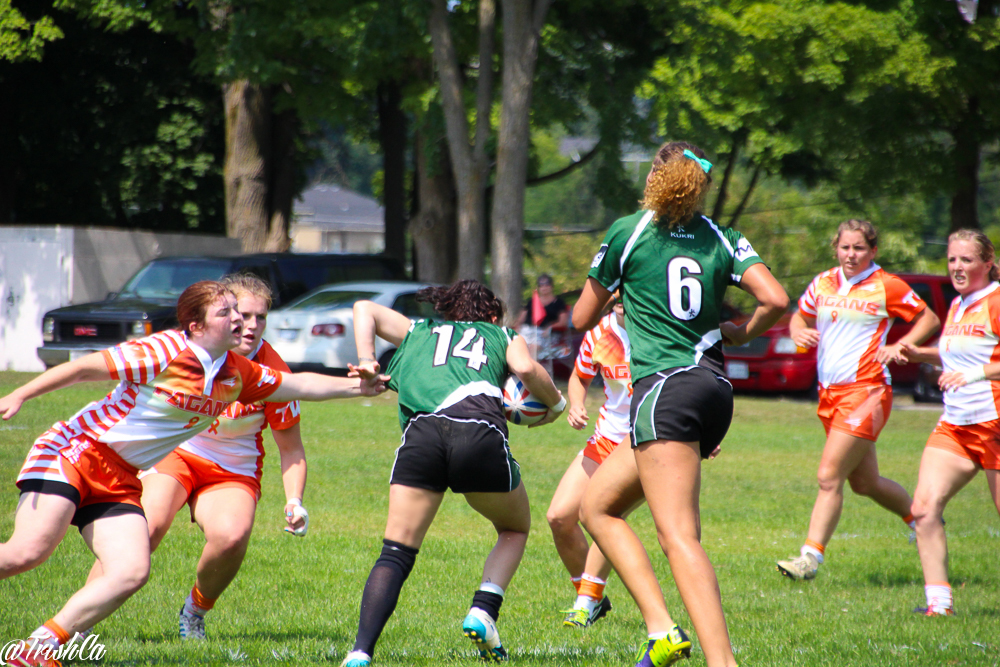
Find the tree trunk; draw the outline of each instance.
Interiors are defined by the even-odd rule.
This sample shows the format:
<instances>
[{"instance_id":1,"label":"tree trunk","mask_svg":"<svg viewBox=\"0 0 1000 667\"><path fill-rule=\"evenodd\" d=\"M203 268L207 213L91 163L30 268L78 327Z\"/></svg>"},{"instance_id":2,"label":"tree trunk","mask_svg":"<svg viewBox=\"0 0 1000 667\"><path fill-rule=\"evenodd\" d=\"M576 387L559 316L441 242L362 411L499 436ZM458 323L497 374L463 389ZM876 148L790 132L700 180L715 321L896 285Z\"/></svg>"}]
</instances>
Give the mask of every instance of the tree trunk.
<instances>
[{"instance_id":1,"label":"tree trunk","mask_svg":"<svg viewBox=\"0 0 1000 667\"><path fill-rule=\"evenodd\" d=\"M711 219L715 221L720 221L723 214L726 201L728 197L728 190L732 175L736 165L740 148L745 141L745 136L741 137L741 131L733 133L731 149L727 159L727 163L712 212Z\"/></svg>"},{"instance_id":2,"label":"tree trunk","mask_svg":"<svg viewBox=\"0 0 1000 667\"><path fill-rule=\"evenodd\" d=\"M952 134L955 144L953 152L954 162L955 186L951 202L951 232L964 228L978 229L980 225L978 217L978 197L980 158L980 147L976 125L979 121L979 98L971 97L964 117Z\"/></svg>"},{"instance_id":3,"label":"tree trunk","mask_svg":"<svg viewBox=\"0 0 1000 667\"><path fill-rule=\"evenodd\" d=\"M449 151L458 195L458 243L462 250L458 260L458 279L482 279L484 271L485 243L485 193L490 166L486 152L486 145L489 135L492 92L495 15L495 0L480 0L479 13L479 67L477 89L475 138L471 146L467 111L464 103L463 84L456 51L448 23L446 0L433 0L430 22L430 27L435 61L441 85L442 104L445 116Z\"/></svg>"},{"instance_id":4,"label":"tree trunk","mask_svg":"<svg viewBox=\"0 0 1000 667\"><path fill-rule=\"evenodd\" d=\"M243 252L285 251L290 247L289 230L296 187L296 153L295 140L298 130L298 121L294 111L288 110L276 115L272 110L272 91L243 79L223 84L226 128L226 154L224 168L227 237L241 239Z\"/></svg>"},{"instance_id":5,"label":"tree trunk","mask_svg":"<svg viewBox=\"0 0 1000 667\"><path fill-rule=\"evenodd\" d=\"M263 251L268 252L287 252L291 247L290 231L294 198L297 193L296 174L297 170L296 137L299 127L297 115L293 110L288 109L278 114L270 114L272 123L272 143L270 153L273 162L269 165L269 203L267 236Z\"/></svg>"},{"instance_id":6,"label":"tree trunk","mask_svg":"<svg viewBox=\"0 0 1000 667\"><path fill-rule=\"evenodd\" d=\"M385 240L384 253L402 263L406 261L405 231L407 222L406 201L406 183L407 119L401 105L402 101L401 85L399 81L387 81L379 84L377 88L377 101L379 121L379 138L384 158L383 164L384 184L384 236Z\"/></svg>"},{"instance_id":7,"label":"tree trunk","mask_svg":"<svg viewBox=\"0 0 1000 667\"><path fill-rule=\"evenodd\" d=\"M522 306L524 203L530 144L530 109L533 80L538 51L539 33L551 0L502 0L503 33L504 39L503 54L502 101L497 153L497 169L491 220L492 232L492 284L494 292L506 303L509 320L515 319Z\"/></svg>"},{"instance_id":8,"label":"tree trunk","mask_svg":"<svg viewBox=\"0 0 1000 667\"><path fill-rule=\"evenodd\" d=\"M755 188L758 183L763 168L759 164L756 165L750 182L747 187L741 200L733 214L730 220L728 227L735 230L741 216L744 211Z\"/></svg>"},{"instance_id":9,"label":"tree trunk","mask_svg":"<svg viewBox=\"0 0 1000 667\"><path fill-rule=\"evenodd\" d=\"M416 279L423 282L450 283L455 279L458 260L457 251L455 182L445 140L429 137L426 130L417 130L415 139L417 194L419 209L410 222Z\"/></svg>"}]
</instances>

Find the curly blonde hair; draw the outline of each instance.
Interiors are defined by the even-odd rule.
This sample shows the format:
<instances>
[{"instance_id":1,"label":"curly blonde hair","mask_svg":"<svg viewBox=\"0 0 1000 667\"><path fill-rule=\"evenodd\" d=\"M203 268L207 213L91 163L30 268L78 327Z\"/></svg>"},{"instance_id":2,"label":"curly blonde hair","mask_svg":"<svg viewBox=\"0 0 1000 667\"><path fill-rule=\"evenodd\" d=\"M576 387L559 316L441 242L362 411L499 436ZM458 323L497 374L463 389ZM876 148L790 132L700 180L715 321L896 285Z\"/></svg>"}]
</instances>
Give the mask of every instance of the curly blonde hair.
<instances>
[{"instance_id":1,"label":"curly blonde hair","mask_svg":"<svg viewBox=\"0 0 1000 667\"><path fill-rule=\"evenodd\" d=\"M680 225L692 217L701 207L711 184L711 179L699 162L684 156L684 151L689 150L701 159L705 159L705 153L697 146L684 142L668 142L659 148L653 162L641 203L642 208L653 212L658 224L671 228Z\"/></svg>"},{"instance_id":2,"label":"curly blonde hair","mask_svg":"<svg viewBox=\"0 0 1000 667\"><path fill-rule=\"evenodd\" d=\"M247 294L259 297L265 301L268 311L271 308L273 299L273 291L269 283L265 281L256 275L246 272L242 273L228 274L219 281L239 298L243 294Z\"/></svg>"},{"instance_id":3,"label":"curly blonde hair","mask_svg":"<svg viewBox=\"0 0 1000 667\"><path fill-rule=\"evenodd\" d=\"M967 228L957 230L949 235L948 240L949 244L954 241L969 241L976 244L980 261L993 263L988 277L992 281L1000 280L1000 267L996 262L996 257L994 245L986 234L980 230Z\"/></svg>"}]
</instances>

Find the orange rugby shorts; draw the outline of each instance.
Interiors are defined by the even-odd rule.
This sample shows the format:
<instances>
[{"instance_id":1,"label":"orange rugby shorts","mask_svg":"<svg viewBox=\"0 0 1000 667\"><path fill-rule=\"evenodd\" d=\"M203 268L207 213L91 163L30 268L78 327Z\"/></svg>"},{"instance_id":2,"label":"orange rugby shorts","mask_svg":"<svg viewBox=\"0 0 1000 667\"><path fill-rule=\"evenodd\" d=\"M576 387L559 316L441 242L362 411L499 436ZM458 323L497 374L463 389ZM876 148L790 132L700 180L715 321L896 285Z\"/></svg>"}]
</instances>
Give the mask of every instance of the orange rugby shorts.
<instances>
[{"instance_id":1,"label":"orange rugby shorts","mask_svg":"<svg viewBox=\"0 0 1000 667\"><path fill-rule=\"evenodd\" d=\"M852 384L831 386L819 389L819 406L817 412L828 436L832 429L860 438L875 441L888 419L892 409L892 391L891 386L879 384Z\"/></svg>"},{"instance_id":2,"label":"orange rugby shorts","mask_svg":"<svg viewBox=\"0 0 1000 667\"><path fill-rule=\"evenodd\" d=\"M963 458L971 460L985 470L1000 470L1000 419L967 425L955 425L940 420L929 437L926 446L947 450Z\"/></svg>"},{"instance_id":3,"label":"orange rugby shorts","mask_svg":"<svg viewBox=\"0 0 1000 667\"><path fill-rule=\"evenodd\" d=\"M603 463L603 461L620 443L599 435L595 433L588 441L586 446L583 451L583 455L599 464ZM628 440L628 435L625 439Z\"/></svg>"},{"instance_id":4,"label":"orange rugby shorts","mask_svg":"<svg viewBox=\"0 0 1000 667\"><path fill-rule=\"evenodd\" d=\"M41 472L45 469L52 470L55 475L61 474L65 481L79 493L78 510L90 505L110 503L122 503L141 508L141 494L142 488L137 476L138 470L126 462L111 448L85 435L74 438L74 446L61 450L54 445L43 442L36 443L30 451L21 473ZM24 484L29 488L34 480L25 480Z\"/></svg>"},{"instance_id":5,"label":"orange rugby shorts","mask_svg":"<svg viewBox=\"0 0 1000 667\"><path fill-rule=\"evenodd\" d=\"M154 466L141 474L140 479L156 473L168 475L180 483L187 492L189 505L193 507L199 495L207 491L225 488L241 488L259 502L261 493L260 483L256 478L231 472L226 470L214 462L181 449L176 449Z\"/></svg>"}]
</instances>

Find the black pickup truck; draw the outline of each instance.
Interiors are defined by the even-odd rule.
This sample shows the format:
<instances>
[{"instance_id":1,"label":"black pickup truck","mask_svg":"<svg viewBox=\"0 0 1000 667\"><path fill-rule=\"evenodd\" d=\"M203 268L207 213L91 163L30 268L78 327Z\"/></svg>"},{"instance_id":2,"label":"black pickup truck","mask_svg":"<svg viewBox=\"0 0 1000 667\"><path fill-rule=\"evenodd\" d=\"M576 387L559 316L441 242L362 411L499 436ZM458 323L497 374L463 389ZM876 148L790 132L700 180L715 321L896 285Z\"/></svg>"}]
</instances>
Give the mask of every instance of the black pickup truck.
<instances>
[{"instance_id":1,"label":"black pickup truck","mask_svg":"<svg viewBox=\"0 0 1000 667\"><path fill-rule=\"evenodd\" d=\"M129 339L138 338L176 325L176 299L186 287L200 280L215 280L228 273L250 272L271 283L275 293L274 308L320 285L349 281L406 280L402 265L392 259L376 255L266 253L233 257L180 257L158 258L143 266L121 289L103 301L63 307L45 313L42 324L43 347L37 348L38 357L49 367L117 344Z\"/></svg>"}]
</instances>

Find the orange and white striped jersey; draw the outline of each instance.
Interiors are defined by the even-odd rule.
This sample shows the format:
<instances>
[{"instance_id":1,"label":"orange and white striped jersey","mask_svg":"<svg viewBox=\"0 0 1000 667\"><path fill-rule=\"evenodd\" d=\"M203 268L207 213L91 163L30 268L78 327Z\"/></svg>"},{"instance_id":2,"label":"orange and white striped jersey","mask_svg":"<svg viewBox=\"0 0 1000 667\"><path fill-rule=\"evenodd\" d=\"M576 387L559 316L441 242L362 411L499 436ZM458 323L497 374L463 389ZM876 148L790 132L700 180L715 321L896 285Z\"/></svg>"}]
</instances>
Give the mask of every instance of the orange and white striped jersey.
<instances>
[{"instance_id":1,"label":"orange and white striped jersey","mask_svg":"<svg viewBox=\"0 0 1000 667\"><path fill-rule=\"evenodd\" d=\"M72 463L95 440L107 445L127 463L138 469L148 469L184 441L209 427L233 402L252 403L268 398L280 385L282 378L280 373L230 352L214 361L207 351L192 342L181 332L170 330L120 344L103 352L111 379L120 380L120 384L104 398L88 405L68 420L57 423L35 441L50 444Z\"/></svg>"},{"instance_id":2,"label":"orange and white striped jersey","mask_svg":"<svg viewBox=\"0 0 1000 667\"><path fill-rule=\"evenodd\" d=\"M895 317L900 317L909 322L927 306L904 281L884 271L874 262L868 269L848 280L839 266L817 275L799 301L799 309L803 316L815 318L820 337L817 353L817 372L819 382L823 387L855 383L876 384L891 384L891 377L886 366L876 361L876 353L886 342L886 337Z\"/></svg>"},{"instance_id":3,"label":"orange and white striped jersey","mask_svg":"<svg viewBox=\"0 0 1000 667\"><path fill-rule=\"evenodd\" d=\"M595 429L596 434L616 443L620 442L629 434L629 413L632 390L630 370L630 343L625 329L618 324L615 314L611 313L601 319L597 326L586 333L575 361L575 372L579 377L591 379L601 372L604 385L605 401L601 407Z\"/></svg>"},{"instance_id":4,"label":"orange and white striped jersey","mask_svg":"<svg viewBox=\"0 0 1000 667\"><path fill-rule=\"evenodd\" d=\"M957 297L952 303L944 323L939 343L939 350L944 371L963 371L976 367L1000 362L1000 283L993 282L985 288L965 297ZM985 380L966 385L957 389L944 392L945 410L941 420L954 425L967 425L995 420L1000 416L1000 381Z\"/></svg>"},{"instance_id":5,"label":"orange and white striped jersey","mask_svg":"<svg viewBox=\"0 0 1000 667\"><path fill-rule=\"evenodd\" d=\"M254 477L260 481L264 456L262 432L268 426L275 430L284 430L300 422L300 405L298 401L279 403L258 401L253 403L234 402L220 415L210 427L178 446L183 450L213 462L225 470L237 474ZM248 357L252 360L274 370L289 372L289 368L277 352L266 341L262 340L256 352Z\"/></svg>"}]
</instances>

